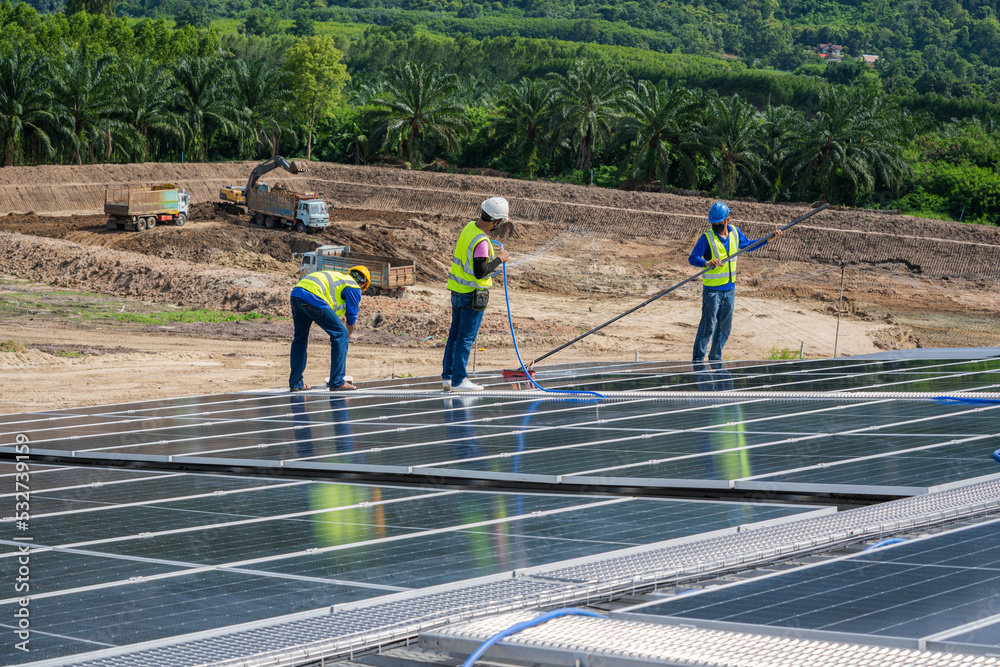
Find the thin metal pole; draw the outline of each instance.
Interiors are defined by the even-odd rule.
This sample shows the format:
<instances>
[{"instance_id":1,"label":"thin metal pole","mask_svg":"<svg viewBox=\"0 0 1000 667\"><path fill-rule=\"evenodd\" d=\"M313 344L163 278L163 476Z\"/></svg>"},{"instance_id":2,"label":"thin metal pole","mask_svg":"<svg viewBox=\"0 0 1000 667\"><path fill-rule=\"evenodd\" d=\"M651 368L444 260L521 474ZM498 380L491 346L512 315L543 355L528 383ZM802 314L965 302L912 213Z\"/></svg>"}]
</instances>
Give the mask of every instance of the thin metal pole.
<instances>
[{"instance_id":1,"label":"thin metal pole","mask_svg":"<svg viewBox=\"0 0 1000 667\"><path fill-rule=\"evenodd\" d=\"M799 357L800 361L803 357L804 347L804 341L800 341L800 352Z\"/></svg>"},{"instance_id":2,"label":"thin metal pole","mask_svg":"<svg viewBox=\"0 0 1000 667\"><path fill-rule=\"evenodd\" d=\"M584 333L570 341L550 351L530 362L529 366L533 365L544 359L636 311L657 300L687 283L698 278L712 269L707 266L705 269L662 291L647 300L604 323ZM825 203L820 206L801 216L779 230L784 231L829 207L829 203ZM730 255L729 260L742 253L751 251L759 247L774 236L773 232L756 242Z\"/></svg>"},{"instance_id":3,"label":"thin metal pole","mask_svg":"<svg viewBox=\"0 0 1000 667\"><path fill-rule=\"evenodd\" d=\"M837 351L839 339L839 329L842 311L842 303L843 299L846 265L844 261L837 258L841 265L842 271L842 277L840 291L840 295L838 303L838 316L835 337L835 343L833 355L833 359L837 357Z\"/></svg>"}]
</instances>

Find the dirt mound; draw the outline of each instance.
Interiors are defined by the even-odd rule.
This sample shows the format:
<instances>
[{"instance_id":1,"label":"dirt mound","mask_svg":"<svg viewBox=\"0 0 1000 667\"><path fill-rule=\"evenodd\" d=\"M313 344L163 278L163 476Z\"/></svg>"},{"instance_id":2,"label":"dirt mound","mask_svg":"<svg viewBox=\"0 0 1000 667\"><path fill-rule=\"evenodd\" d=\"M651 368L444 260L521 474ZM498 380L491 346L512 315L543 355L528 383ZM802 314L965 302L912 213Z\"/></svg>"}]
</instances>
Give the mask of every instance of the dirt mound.
<instances>
[{"instance_id":1,"label":"dirt mound","mask_svg":"<svg viewBox=\"0 0 1000 667\"><path fill-rule=\"evenodd\" d=\"M294 283L294 278L222 268L212 268L177 260L155 258L140 254L18 234L0 233L0 272L54 285L81 289L151 301L174 303L191 307L256 312L264 314L288 315L287 292Z\"/></svg>"},{"instance_id":2,"label":"dirt mound","mask_svg":"<svg viewBox=\"0 0 1000 667\"><path fill-rule=\"evenodd\" d=\"M0 272L57 286L88 290L146 301L183 305L188 307L258 313L264 315L290 317L289 294L296 281L295 276L212 267L174 259L161 259L137 253L76 244L68 241L0 232ZM409 344L417 341L428 342L445 337L450 323L450 311L418 301L365 296L360 320L361 328L369 328L376 332L362 336L365 342L383 342ZM287 323L252 322L176 324L152 327L158 331L252 339L288 337ZM515 320L526 337L562 336L572 329L525 318ZM499 340L507 330L506 318L498 312L486 316L482 330L484 336L495 336Z\"/></svg>"},{"instance_id":3,"label":"dirt mound","mask_svg":"<svg viewBox=\"0 0 1000 667\"><path fill-rule=\"evenodd\" d=\"M13 215L0 218L0 231L66 240L81 244L169 259L177 259L197 263L277 273L288 276L296 275L298 264L292 255L314 249L319 242L292 235L233 224L240 219L215 209L213 204L203 204L193 209L193 220L183 227L164 225L142 232L107 229L105 216L73 216L64 218L44 217L33 215Z\"/></svg>"}]
</instances>

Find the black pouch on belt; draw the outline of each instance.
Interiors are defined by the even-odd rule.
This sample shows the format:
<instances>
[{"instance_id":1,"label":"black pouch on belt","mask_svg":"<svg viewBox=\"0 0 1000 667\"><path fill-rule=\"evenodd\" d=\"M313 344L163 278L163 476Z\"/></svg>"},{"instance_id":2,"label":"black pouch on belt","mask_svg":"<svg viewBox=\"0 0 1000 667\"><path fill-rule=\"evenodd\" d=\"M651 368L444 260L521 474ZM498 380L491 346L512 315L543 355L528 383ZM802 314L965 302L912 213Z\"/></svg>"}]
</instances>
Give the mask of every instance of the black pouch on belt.
<instances>
[{"instance_id":1,"label":"black pouch on belt","mask_svg":"<svg viewBox=\"0 0 1000 667\"><path fill-rule=\"evenodd\" d=\"M487 308L489 300L489 290L476 289L473 294L473 297L471 307L474 311L483 311Z\"/></svg>"}]
</instances>

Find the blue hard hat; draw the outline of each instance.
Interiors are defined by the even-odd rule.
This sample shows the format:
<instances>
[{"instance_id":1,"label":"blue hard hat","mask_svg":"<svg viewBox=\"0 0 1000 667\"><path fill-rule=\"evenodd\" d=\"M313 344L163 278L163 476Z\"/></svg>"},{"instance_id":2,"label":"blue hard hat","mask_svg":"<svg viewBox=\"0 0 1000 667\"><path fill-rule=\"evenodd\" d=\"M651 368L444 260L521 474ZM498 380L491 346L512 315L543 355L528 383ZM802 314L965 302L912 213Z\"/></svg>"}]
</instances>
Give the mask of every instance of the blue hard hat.
<instances>
[{"instance_id":1,"label":"blue hard hat","mask_svg":"<svg viewBox=\"0 0 1000 667\"><path fill-rule=\"evenodd\" d=\"M717 224L723 222L730 214L730 208L724 202L718 201L711 206L708 217L710 224Z\"/></svg>"}]
</instances>

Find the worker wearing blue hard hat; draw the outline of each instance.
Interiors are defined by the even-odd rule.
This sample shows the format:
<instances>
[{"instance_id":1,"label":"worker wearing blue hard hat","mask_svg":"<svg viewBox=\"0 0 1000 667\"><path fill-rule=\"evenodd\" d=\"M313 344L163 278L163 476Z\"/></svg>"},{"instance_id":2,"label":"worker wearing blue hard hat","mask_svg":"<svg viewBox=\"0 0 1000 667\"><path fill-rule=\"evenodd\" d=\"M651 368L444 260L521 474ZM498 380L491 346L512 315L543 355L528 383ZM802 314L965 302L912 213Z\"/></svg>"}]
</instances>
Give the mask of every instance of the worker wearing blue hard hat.
<instances>
[{"instance_id":1,"label":"worker wearing blue hard hat","mask_svg":"<svg viewBox=\"0 0 1000 667\"><path fill-rule=\"evenodd\" d=\"M737 275L737 258L729 258L740 250L758 242L748 238L737 226L729 224L730 208L725 202L717 201L709 209L708 220L712 228L700 236L689 257L689 264L708 269L702 276L703 287L701 319L695 339L692 359L696 363L704 361L707 350L709 362L721 360L723 349L730 335L735 302L735 286ZM775 226L774 237L779 237L784 233ZM766 245L766 240L757 247Z\"/></svg>"}]
</instances>

